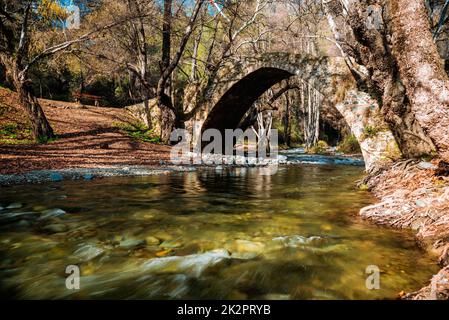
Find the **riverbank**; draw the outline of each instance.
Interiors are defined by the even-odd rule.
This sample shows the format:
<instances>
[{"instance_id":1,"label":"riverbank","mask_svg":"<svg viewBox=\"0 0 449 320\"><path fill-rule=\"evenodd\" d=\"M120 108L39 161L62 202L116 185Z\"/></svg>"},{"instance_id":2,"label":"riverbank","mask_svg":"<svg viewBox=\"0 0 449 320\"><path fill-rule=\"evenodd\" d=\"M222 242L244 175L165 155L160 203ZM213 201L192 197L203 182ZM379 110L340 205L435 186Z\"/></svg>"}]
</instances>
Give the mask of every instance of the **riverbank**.
<instances>
[{"instance_id":1,"label":"riverbank","mask_svg":"<svg viewBox=\"0 0 449 320\"><path fill-rule=\"evenodd\" d=\"M380 170L363 181L361 186L368 189L381 201L377 204L363 208L360 212L361 216L379 225L403 229L413 229L416 233L416 237L421 247L434 253L437 257L442 270L431 279L429 285L416 292L402 294L400 298L421 300L426 299L438 299L445 300L449 299L449 177L438 174L437 160L431 163L412 161L408 160Z\"/></svg>"},{"instance_id":2,"label":"riverbank","mask_svg":"<svg viewBox=\"0 0 449 320\"><path fill-rule=\"evenodd\" d=\"M6 89L0 88L0 174L22 174L26 172L41 170L57 170L79 168L104 168L134 166L157 166L170 159L170 147L158 144L141 141L127 134L122 128L136 125L136 121L126 109L118 108L85 106L76 103L39 99L45 113L54 128L57 138L44 144L36 143L29 140L30 127L25 114L17 102L18 98L16 93Z\"/></svg>"}]
</instances>

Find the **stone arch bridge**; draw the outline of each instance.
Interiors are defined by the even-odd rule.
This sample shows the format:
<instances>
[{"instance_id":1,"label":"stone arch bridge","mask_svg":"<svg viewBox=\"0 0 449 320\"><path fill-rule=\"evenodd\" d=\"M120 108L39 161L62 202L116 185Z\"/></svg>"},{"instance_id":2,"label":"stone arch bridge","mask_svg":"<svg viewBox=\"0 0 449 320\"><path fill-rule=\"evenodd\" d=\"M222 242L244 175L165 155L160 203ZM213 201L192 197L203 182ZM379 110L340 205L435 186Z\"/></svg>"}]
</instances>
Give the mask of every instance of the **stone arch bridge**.
<instances>
[{"instance_id":1,"label":"stone arch bridge","mask_svg":"<svg viewBox=\"0 0 449 320\"><path fill-rule=\"evenodd\" d=\"M342 115L360 144L368 171L382 162L386 162L400 157L400 153L392 133L383 120L378 104L365 93L358 91L354 88L347 90L342 101L335 103L335 98L338 91L350 74L347 66L342 58L334 57L323 57L319 58L307 55L299 55L284 53L270 53L263 55L245 58L235 62L225 64L218 74L215 81L211 86L204 104L194 121L202 123L201 131L211 128L219 129L222 133L226 129L236 129L246 113L256 100L267 90L283 80L295 77L307 82L321 93L329 102L334 103L336 108Z\"/></svg>"}]
</instances>

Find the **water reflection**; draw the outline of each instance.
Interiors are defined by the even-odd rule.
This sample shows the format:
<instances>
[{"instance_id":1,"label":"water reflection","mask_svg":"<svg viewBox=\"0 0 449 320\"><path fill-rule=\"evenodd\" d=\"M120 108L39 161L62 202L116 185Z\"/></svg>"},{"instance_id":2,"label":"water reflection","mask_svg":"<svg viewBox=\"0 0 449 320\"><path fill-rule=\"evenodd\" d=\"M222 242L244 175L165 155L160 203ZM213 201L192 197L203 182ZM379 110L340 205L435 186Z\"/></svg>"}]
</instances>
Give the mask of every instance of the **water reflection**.
<instances>
[{"instance_id":1,"label":"water reflection","mask_svg":"<svg viewBox=\"0 0 449 320\"><path fill-rule=\"evenodd\" d=\"M119 178L80 182L68 182L43 186L7 187L1 190L0 203L4 208L13 203L21 205L1 211L0 257L0 275L2 294L19 298L139 298L162 299L191 298L228 299L363 299L393 298L402 290L419 289L437 269L431 258L418 249L409 233L382 229L360 221L357 216L357 210L373 201L368 194L354 189L354 181L362 176L362 168L347 166L323 166L282 167L275 176L264 176L255 168L241 168L192 172L141 178ZM65 267L70 264L81 266L81 291L71 291L65 288ZM365 270L368 265L378 265L381 270L381 290L371 291L365 288Z\"/></svg>"}]
</instances>

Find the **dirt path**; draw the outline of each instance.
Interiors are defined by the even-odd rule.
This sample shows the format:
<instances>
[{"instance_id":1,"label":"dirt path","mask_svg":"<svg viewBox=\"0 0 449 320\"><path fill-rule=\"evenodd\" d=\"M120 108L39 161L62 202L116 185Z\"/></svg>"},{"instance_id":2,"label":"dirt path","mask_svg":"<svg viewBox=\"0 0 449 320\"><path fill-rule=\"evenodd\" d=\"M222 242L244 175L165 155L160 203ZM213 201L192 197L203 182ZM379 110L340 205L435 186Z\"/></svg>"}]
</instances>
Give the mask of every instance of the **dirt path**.
<instances>
[{"instance_id":1,"label":"dirt path","mask_svg":"<svg viewBox=\"0 0 449 320\"><path fill-rule=\"evenodd\" d=\"M103 168L117 166L124 166L143 165L148 166L159 165L161 161L167 161L169 157L169 147L148 143L138 142L120 132L117 123L130 123L132 119L125 109L93 107L83 108L79 104L46 100L41 100L42 106L58 137L56 141L46 144L6 145L0 143L0 174L7 174L22 173L34 170L40 170L74 168ZM0 117L0 123L7 121L26 122L24 112L13 103L17 101L14 93L1 89L0 94L0 103L9 107L9 113L3 112Z\"/></svg>"}]
</instances>

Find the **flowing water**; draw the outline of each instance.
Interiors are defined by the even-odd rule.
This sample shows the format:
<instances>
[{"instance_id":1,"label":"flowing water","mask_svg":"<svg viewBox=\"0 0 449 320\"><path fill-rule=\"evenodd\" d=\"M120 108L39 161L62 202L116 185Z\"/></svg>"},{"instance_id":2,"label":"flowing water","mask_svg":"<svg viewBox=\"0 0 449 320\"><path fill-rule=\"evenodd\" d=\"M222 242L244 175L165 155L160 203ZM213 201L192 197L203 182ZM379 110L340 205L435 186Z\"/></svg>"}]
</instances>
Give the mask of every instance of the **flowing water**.
<instances>
[{"instance_id":1,"label":"flowing water","mask_svg":"<svg viewBox=\"0 0 449 320\"><path fill-rule=\"evenodd\" d=\"M437 270L434 260L419 249L409 232L384 229L360 220L357 215L360 208L374 202L369 193L355 189L354 184L363 174L362 167L337 165L299 165L282 167L275 176L262 176L258 168L202 169L198 171L137 178L112 178L89 181L72 181L43 185L15 186L1 189L0 206L11 208L0 211L0 270L1 292L8 297L37 299L44 298L91 299L114 298L172 299L184 298L201 299L366 299L395 298L400 291L416 290L423 286ZM80 290L70 290L66 288L67 265L77 265L81 271ZM366 288L367 267L375 265L380 269L380 290L370 290Z\"/></svg>"}]
</instances>

